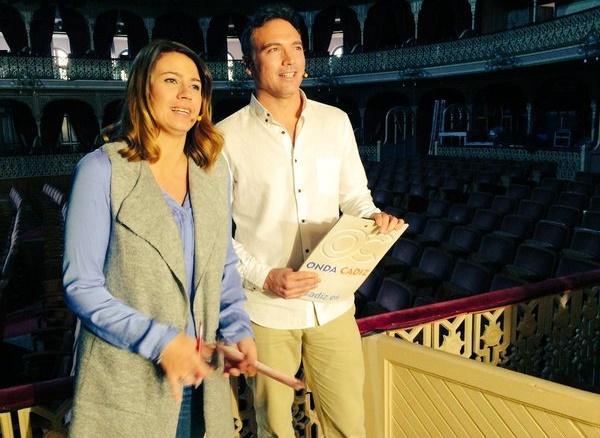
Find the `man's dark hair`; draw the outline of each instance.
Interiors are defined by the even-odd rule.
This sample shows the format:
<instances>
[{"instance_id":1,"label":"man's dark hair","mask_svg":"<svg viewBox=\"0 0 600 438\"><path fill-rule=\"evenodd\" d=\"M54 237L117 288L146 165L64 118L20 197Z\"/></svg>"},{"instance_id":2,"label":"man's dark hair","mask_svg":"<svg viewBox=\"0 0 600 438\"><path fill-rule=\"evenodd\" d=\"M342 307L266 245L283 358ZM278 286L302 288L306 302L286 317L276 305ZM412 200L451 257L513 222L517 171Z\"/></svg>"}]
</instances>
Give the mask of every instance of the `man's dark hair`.
<instances>
[{"instance_id":1,"label":"man's dark hair","mask_svg":"<svg viewBox=\"0 0 600 438\"><path fill-rule=\"evenodd\" d=\"M267 22L274 19L281 19L289 22L302 36L302 19L300 15L289 6L283 3L274 3L259 7L248 19L240 38L242 50L244 58L247 62L252 60L253 48L252 35L255 29L262 27Z\"/></svg>"}]
</instances>

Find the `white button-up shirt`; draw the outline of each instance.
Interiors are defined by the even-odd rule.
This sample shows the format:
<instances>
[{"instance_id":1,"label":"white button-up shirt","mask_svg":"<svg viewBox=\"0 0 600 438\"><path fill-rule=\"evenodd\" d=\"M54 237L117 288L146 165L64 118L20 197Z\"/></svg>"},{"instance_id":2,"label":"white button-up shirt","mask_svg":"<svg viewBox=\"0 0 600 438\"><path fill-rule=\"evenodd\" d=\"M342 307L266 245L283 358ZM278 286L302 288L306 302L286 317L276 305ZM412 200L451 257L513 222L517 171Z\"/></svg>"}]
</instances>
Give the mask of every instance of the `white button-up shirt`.
<instances>
[{"instance_id":1,"label":"white button-up shirt","mask_svg":"<svg viewBox=\"0 0 600 438\"><path fill-rule=\"evenodd\" d=\"M225 154L231 171L232 191L232 214L236 226L234 246L240 259L240 270L248 297L246 308L253 322L266 327L284 329L305 328L327 323L349 309L353 303L352 297L337 303L316 303L300 299L285 299L262 289L270 269L287 267L297 270L312 250L337 221L340 211L361 217L369 217L379 210L374 206L358 151L351 124L346 114L337 108L309 100L302 94L303 107L296 129L295 146L289 134L252 95L250 104L216 125L225 135Z\"/></svg>"}]
</instances>

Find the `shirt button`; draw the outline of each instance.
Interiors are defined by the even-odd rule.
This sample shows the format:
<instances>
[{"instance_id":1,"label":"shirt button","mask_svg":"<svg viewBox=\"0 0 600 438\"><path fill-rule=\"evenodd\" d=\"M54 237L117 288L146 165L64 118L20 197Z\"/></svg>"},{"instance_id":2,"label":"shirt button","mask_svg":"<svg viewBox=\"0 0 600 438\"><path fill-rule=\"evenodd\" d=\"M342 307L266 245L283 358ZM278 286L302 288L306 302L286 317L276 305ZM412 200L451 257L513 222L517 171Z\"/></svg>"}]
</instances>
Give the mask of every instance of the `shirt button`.
<instances>
[{"instance_id":1,"label":"shirt button","mask_svg":"<svg viewBox=\"0 0 600 438\"><path fill-rule=\"evenodd\" d=\"M286 133L283 129L281 132L281 134L285 134Z\"/></svg>"},{"instance_id":2,"label":"shirt button","mask_svg":"<svg viewBox=\"0 0 600 438\"><path fill-rule=\"evenodd\" d=\"M294 159L294 162L296 163L299 161L296 159Z\"/></svg>"},{"instance_id":3,"label":"shirt button","mask_svg":"<svg viewBox=\"0 0 600 438\"><path fill-rule=\"evenodd\" d=\"M301 193L301 189L298 189L298 193Z\"/></svg>"},{"instance_id":4,"label":"shirt button","mask_svg":"<svg viewBox=\"0 0 600 438\"><path fill-rule=\"evenodd\" d=\"M309 253L309 249L305 249L305 252L308 253Z\"/></svg>"},{"instance_id":5,"label":"shirt button","mask_svg":"<svg viewBox=\"0 0 600 438\"><path fill-rule=\"evenodd\" d=\"M264 119L266 120L264 121L268 123L268 119Z\"/></svg>"},{"instance_id":6,"label":"shirt button","mask_svg":"<svg viewBox=\"0 0 600 438\"><path fill-rule=\"evenodd\" d=\"M302 219L301 222L304 223L306 222L305 219Z\"/></svg>"}]
</instances>

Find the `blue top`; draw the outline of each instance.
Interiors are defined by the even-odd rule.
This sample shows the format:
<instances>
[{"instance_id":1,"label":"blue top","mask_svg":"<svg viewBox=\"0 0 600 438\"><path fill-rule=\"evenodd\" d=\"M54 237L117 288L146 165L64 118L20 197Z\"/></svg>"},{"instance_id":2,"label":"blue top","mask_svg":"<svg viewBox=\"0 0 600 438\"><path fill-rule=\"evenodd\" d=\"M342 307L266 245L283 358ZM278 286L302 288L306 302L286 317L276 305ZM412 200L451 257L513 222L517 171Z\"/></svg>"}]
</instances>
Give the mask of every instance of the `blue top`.
<instances>
[{"instance_id":1,"label":"blue top","mask_svg":"<svg viewBox=\"0 0 600 438\"><path fill-rule=\"evenodd\" d=\"M72 191L67 212L63 278L66 302L86 327L96 335L115 346L137 353L151 360L157 360L164 347L180 332L177 328L154 320L117 299L106 289L103 269L110 236L111 218L110 192L111 166L109 158L100 148L83 158L76 167ZM238 261L230 239L223 274L220 312L219 337L226 342L233 343L252 335L249 318L243 307L245 296L236 266ZM163 191L163 196L172 213L182 239L187 283L186 292L193 303L194 239L194 219L190 201L187 194L182 207ZM196 337L193 310L190 307L186 334Z\"/></svg>"}]
</instances>

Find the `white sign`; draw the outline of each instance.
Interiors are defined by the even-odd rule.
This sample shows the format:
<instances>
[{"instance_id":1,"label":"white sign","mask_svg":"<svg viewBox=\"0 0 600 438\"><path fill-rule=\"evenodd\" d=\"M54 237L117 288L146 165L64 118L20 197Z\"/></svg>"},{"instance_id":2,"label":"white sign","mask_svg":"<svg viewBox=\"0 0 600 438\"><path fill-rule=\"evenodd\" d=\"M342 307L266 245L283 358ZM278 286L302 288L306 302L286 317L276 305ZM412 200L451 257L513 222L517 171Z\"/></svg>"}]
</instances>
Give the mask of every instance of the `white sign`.
<instances>
[{"instance_id":1,"label":"white sign","mask_svg":"<svg viewBox=\"0 0 600 438\"><path fill-rule=\"evenodd\" d=\"M395 230L385 234L378 232L374 220L370 219L359 218L344 214L308 257L299 270L317 272L321 280L317 287L301 297L306 300L322 302L335 302L353 295L356 290L376 266L381 259L406 229L409 225L405 224L400 230Z\"/></svg>"}]
</instances>

